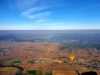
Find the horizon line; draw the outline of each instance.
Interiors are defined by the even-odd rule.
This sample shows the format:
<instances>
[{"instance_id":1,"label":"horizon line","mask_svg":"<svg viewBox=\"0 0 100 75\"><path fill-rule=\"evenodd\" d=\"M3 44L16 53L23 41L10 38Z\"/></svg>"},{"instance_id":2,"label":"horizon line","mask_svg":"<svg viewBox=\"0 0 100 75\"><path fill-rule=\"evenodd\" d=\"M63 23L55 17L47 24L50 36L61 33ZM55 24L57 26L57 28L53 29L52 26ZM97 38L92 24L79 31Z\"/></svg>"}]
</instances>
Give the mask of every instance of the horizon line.
<instances>
[{"instance_id":1,"label":"horizon line","mask_svg":"<svg viewBox=\"0 0 100 75\"><path fill-rule=\"evenodd\" d=\"M17 30L22 31L27 30L31 31L29 30L38 30L42 31L51 30L51 31L55 30L59 31L60 30L62 31L65 30L63 31L68 30L77 30L75 31L80 30L85 31L83 30L90 31L96 31L100 30L100 29L0 29L0 31L12 31Z\"/></svg>"}]
</instances>

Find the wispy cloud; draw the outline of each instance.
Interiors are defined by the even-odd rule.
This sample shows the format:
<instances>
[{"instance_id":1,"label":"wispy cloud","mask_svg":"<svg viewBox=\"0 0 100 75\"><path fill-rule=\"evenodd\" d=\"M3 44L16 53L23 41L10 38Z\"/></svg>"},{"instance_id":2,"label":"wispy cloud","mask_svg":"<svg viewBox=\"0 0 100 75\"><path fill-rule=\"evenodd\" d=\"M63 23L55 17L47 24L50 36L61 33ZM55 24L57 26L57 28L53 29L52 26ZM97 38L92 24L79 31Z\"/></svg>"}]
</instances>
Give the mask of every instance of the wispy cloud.
<instances>
[{"instance_id":1,"label":"wispy cloud","mask_svg":"<svg viewBox=\"0 0 100 75\"><path fill-rule=\"evenodd\" d=\"M23 14L30 14L42 11L48 9L47 7L43 7L37 6L39 7L34 7L27 9L26 10L21 13Z\"/></svg>"},{"instance_id":2,"label":"wispy cloud","mask_svg":"<svg viewBox=\"0 0 100 75\"><path fill-rule=\"evenodd\" d=\"M25 16L30 19L34 19L32 20L37 19L42 19L43 17L43 19L49 16L50 14L51 16L51 12L49 11L44 11L46 12L42 12L37 14L22 14Z\"/></svg>"},{"instance_id":3,"label":"wispy cloud","mask_svg":"<svg viewBox=\"0 0 100 75\"><path fill-rule=\"evenodd\" d=\"M57 6L59 6L54 0L16 0L18 7L19 10L20 8L21 12L21 16L24 16L22 17L27 18L37 22L43 22L48 20L52 15L54 11L55 10L51 10L53 9Z\"/></svg>"},{"instance_id":4,"label":"wispy cloud","mask_svg":"<svg viewBox=\"0 0 100 75\"><path fill-rule=\"evenodd\" d=\"M52 12L45 9L49 9L45 7L33 7L35 8L31 8L27 10L22 12L21 15L25 17L33 20L39 20L40 22L40 18L42 22L42 18L43 20L46 19L46 21L48 17L51 16ZM38 22L38 21L37 21L37 22Z\"/></svg>"}]
</instances>

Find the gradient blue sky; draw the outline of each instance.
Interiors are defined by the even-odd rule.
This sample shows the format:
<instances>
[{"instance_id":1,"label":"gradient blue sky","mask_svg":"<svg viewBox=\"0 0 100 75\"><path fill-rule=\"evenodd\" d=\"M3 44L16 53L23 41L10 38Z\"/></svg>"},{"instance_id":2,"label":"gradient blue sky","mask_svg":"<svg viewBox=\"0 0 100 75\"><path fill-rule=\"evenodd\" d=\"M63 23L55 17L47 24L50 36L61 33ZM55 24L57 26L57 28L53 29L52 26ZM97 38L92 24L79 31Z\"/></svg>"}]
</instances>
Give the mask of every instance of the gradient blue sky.
<instances>
[{"instance_id":1,"label":"gradient blue sky","mask_svg":"<svg viewBox=\"0 0 100 75\"><path fill-rule=\"evenodd\" d=\"M0 0L0 30L17 29L50 29L100 29L100 0Z\"/></svg>"}]
</instances>

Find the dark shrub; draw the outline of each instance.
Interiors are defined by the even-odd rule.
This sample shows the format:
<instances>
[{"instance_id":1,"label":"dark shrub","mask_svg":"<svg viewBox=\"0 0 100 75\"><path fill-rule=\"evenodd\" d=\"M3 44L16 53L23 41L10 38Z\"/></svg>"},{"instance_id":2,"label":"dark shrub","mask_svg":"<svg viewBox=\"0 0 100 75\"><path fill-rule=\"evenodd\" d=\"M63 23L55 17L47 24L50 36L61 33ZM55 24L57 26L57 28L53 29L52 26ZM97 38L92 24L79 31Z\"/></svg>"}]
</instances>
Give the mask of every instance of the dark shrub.
<instances>
[{"instance_id":1,"label":"dark shrub","mask_svg":"<svg viewBox=\"0 0 100 75\"><path fill-rule=\"evenodd\" d=\"M80 75L97 75L97 73L92 71L88 72L85 72Z\"/></svg>"}]
</instances>

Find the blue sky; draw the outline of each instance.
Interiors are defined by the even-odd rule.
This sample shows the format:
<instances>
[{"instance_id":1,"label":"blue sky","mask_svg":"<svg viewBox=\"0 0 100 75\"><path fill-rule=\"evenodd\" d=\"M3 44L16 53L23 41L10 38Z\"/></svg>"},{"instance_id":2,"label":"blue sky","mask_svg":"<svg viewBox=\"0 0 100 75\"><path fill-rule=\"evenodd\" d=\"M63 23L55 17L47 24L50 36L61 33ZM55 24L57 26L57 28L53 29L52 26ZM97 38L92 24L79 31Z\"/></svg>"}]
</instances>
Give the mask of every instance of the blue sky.
<instances>
[{"instance_id":1,"label":"blue sky","mask_svg":"<svg viewBox=\"0 0 100 75\"><path fill-rule=\"evenodd\" d=\"M100 0L0 0L0 30L13 30L20 29L18 30L25 29L25 30L28 29L59 29L57 30L62 29L100 29Z\"/></svg>"}]
</instances>

